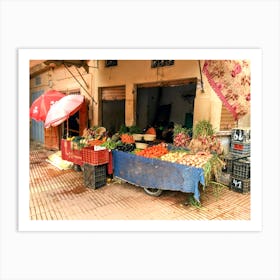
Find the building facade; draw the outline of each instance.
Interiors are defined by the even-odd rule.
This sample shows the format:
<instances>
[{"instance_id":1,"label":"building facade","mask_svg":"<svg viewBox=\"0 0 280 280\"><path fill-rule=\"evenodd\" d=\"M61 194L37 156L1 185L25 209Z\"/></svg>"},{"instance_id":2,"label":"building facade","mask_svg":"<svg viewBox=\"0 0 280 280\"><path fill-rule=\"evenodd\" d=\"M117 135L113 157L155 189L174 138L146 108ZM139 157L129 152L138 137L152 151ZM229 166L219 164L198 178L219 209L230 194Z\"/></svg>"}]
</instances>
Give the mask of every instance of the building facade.
<instances>
[{"instance_id":1,"label":"building facade","mask_svg":"<svg viewBox=\"0 0 280 280\"><path fill-rule=\"evenodd\" d=\"M200 120L209 120L216 131L225 131L237 126L250 127L250 112L236 122L208 83L206 76L200 71L204 61L192 60L161 60L110 60L65 61L30 61L30 104L38 96L49 89L54 89L67 94L83 94L87 100L86 111L81 116L84 120L82 127L104 126L113 132L117 131L121 125L131 126L136 125L141 128L158 123L167 123L171 121L184 125L191 128ZM40 135L36 140L47 142L46 136L50 134L49 130L37 125L32 120L31 129L31 136ZM52 132L57 137L49 136L55 141L54 147L59 149L59 140L63 135L63 125L57 128L51 128ZM40 130L41 132L36 134L33 130Z\"/></svg>"}]
</instances>

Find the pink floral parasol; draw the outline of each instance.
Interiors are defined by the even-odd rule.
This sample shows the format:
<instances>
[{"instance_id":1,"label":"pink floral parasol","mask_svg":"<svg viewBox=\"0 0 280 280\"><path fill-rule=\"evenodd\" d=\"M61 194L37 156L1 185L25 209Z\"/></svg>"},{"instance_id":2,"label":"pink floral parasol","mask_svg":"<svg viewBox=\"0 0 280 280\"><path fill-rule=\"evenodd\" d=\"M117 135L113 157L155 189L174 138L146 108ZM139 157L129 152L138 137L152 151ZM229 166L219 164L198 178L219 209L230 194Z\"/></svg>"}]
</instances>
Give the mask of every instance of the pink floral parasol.
<instances>
[{"instance_id":1,"label":"pink floral parasol","mask_svg":"<svg viewBox=\"0 0 280 280\"><path fill-rule=\"evenodd\" d=\"M84 101L84 96L82 95L67 95L58 101L52 106L48 112L45 123L45 127L48 128L51 126L57 126L66 120L72 115L76 113L81 107L81 106Z\"/></svg>"},{"instance_id":2,"label":"pink floral parasol","mask_svg":"<svg viewBox=\"0 0 280 280\"><path fill-rule=\"evenodd\" d=\"M210 85L226 107L233 115L236 120L248 113L250 106L251 92L250 87L251 81L250 66L250 62L247 60L206 60L203 67L203 72L206 76L208 80Z\"/></svg>"}]
</instances>

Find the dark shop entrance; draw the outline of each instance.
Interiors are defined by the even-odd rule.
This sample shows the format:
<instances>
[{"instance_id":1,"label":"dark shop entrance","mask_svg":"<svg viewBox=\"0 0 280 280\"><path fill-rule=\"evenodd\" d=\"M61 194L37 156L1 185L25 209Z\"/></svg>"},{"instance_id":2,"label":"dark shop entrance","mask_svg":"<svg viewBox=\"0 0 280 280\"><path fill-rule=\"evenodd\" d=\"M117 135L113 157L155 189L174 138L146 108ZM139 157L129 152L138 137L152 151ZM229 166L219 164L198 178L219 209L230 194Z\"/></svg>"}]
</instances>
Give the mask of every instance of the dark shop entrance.
<instances>
[{"instance_id":1,"label":"dark shop entrance","mask_svg":"<svg viewBox=\"0 0 280 280\"><path fill-rule=\"evenodd\" d=\"M177 82L166 82L166 84L155 85L151 84L138 85L137 90L136 119L136 124L142 129L146 128L149 124L155 127L161 126L166 127L171 121L175 124L180 124L188 128L192 128L193 124L194 101L196 93L196 79L192 79L191 81Z\"/></svg>"}]
</instances>

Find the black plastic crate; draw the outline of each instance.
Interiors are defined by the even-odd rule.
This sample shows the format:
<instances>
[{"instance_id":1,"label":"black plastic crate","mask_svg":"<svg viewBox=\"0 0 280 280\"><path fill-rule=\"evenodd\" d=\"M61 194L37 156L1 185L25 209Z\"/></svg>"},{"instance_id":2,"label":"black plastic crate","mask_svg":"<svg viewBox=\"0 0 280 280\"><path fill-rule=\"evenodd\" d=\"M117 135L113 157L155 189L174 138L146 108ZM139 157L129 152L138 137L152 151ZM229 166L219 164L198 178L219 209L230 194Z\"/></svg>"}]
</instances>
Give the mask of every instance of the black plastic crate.
<instances>
[{"instance_id":1,"label":"black plastic crate","mask_svg":"<svg viewBox=\"0 0 280 280\"><path fill-rule=\"evenodd\" d=\"M233 162L233 166L232 175L242 179L249 179L250 177L250 168L251 164L249 156L248 158L244 159L237 160Z\"/></svg>"},{"instance_id":2,"label":"black plastic crate","mask_svg":"<svg viewBox=\"0 0 280 280\"><path fill-rule=\"evenodd\" d=\"M83 174L84 176L84 185L93 189L106 185L106 178L107 180L106 174L107 168L107 164L99 165L93 165L85 163L83 166L84 170Z\"/></svg>"},{"instance_id":3,"label":"black plastic crate","mask_svg":"<svg viewBox=\"0 0 280 280\"><path fill-rule=\"evenodd\" d=\"M235 128L233 129L232 130L231 137L231 141L233 142L246 143L250 143L251 130L248 128Z\"/></svg>"},{"instance_id":4,"label":"black plastic crate","mask_svg":"<svg viewBox=\"0 0 280 280\"><path fill-rule=\"evenodd\" d=\"M246 193L250 192L250 179L242 179L235 176L232 176L231 183L231 190L235 191L236 192L242 193Z\"/></svg>"},{"instance_id":5,"label":"black plastic crate","mask_svg":"<svg viewBox=\"0 0 280 280\"><path fill-rule=\"evenodd\" d=\"M216 182L227 186L230 187L231 185L231 175L230 173L220 172L222 173L218 174L215 176Z\"/></svg>"},{"instance_id":6,"label":"black plastic crate","mask_svg":"<svg viewBox=\"0 0 280 280\"><path fill-rule=\"evenodd\" d=\"M224 172L232 174L233 168L233 163L238 160L244 158L244 157L240 155L236 155L231 153L228 154L220 157L223 162L224 162L224 166L222 170Z\"/></svg>"},{"instance_id":7,"label":"black plastic crate","mask_svg":"<svg viewBox=\"0 0 280 280\"><path fill-rule=\"evenodd\" d=\"M250 154L251 146L250 148L250 143L242 143L234 141L232 141L231 144L230 152L234 155L240 156L244 155L248 155Z\"/></svg>"}]
</instances>

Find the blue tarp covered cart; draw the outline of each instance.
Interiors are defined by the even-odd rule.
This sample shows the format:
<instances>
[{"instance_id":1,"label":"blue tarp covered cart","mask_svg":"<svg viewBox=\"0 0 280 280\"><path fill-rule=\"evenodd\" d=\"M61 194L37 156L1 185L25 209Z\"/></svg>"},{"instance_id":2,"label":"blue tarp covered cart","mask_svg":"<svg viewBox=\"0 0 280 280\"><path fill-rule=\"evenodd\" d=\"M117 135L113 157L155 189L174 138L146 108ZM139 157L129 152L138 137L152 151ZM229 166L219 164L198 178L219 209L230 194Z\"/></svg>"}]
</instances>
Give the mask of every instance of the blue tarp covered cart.
<instances>
[{"instance_id":1,"label":"blue tarp covered cart","mask_svg":"<svg viewBox=\"0 0 280 280\"><path fill-rule=\"evenodd\" d=\"M203 169L185 165L164 161L163 160L147 158L130 153L114 150L113 151L113 160L114 176L132 184L145 188L179 191L189 193L193 193L196 200L199 201L200 196L199 187L199 182L203 185L205 184L204 177L204 173Z\"/></svg>"}]
</instances>

